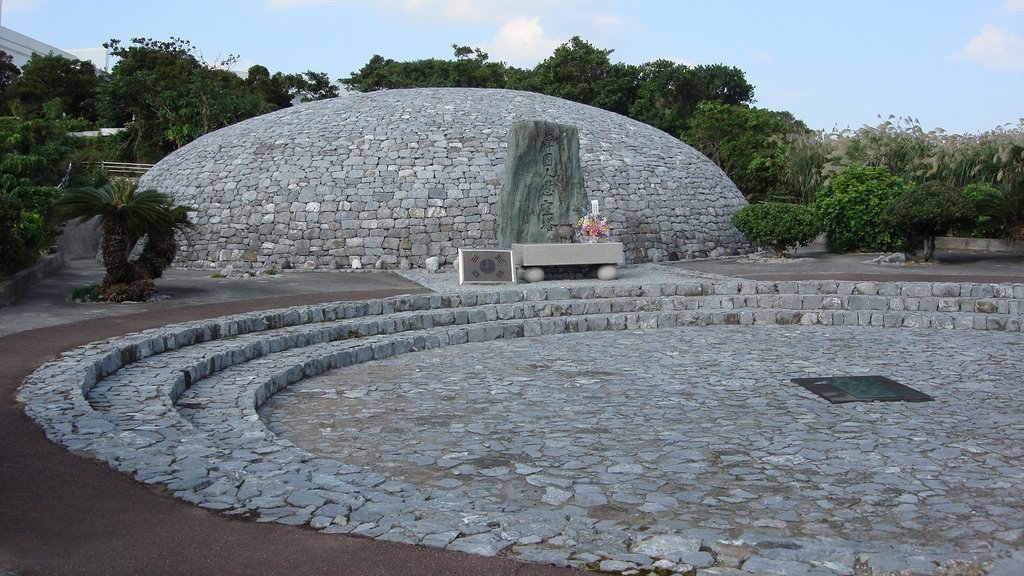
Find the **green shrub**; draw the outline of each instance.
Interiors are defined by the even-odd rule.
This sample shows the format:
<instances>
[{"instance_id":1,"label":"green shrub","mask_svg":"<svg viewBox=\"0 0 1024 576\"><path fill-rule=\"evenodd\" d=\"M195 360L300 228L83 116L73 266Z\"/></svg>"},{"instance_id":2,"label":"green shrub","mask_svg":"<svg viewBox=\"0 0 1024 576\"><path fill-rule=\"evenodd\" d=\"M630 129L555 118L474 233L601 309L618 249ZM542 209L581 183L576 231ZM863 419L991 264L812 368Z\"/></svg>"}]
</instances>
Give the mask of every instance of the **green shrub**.
<instances>
[{"instance_id":1,"label":"green shrub","mask_svg":"<svg viewBox=\"0 0 1024 576\"><path fill-rule=\"evenodd\" d=\"M94 302L99 302L100 299L98 291L99 285L88 285L90 286L80 287L73 290L71 296L72 301L81 303Z\"/></svg>"},{"instance_id":2,"label":"green shrub","mask_svg":"<svg viewBox=\"0 0 1024 576\"><path fill-rule=\"evenodd\" d=\"M747 205L732 216L731 221L743 235L752 241L770 246L777 257L782 257L787 248L805 245L814 240L821 231L821 224L814 210L806 206L787 203L770 202L768 203Z\"/></svg>"},{"instance_id":3,"label":"green shrub","mask_svg":"<svg viewBox=\"0 0 1024 576\"><path fill-rule=\"evenodd\" d=\"M57 193L54 189L45 187L21 186L9 190L0 185L0 275L11 275L35 263L39 258L51 245L59 233L59 229L53 224L52 211L52 197ZM14 181L7 177L6 182L10 184Z\"/></svg>"},{"instance_id":4,"label":"green shrub","mask_svg":"<svg viewBox=\"0 0 1024 576\"><path fill-rule=\"evenodd\" d=\"M822 222L830 251L838 253L857 252L873 252L897 249L905 240L893 232L881 222L882 215L890 202L910 187L904 179L893 176L884 168L869 168L858 166L851 166L835 177L818 193L814 206Z\"/></svg>"},{"instance_id":5,"label":"green shrub","mask_svg":"<svg viewBox=\"0 0 1024 576\"><path fill-rule=\"evenodd\" d=\"M891 229L894 235L902 235L907 237L914 252L925 241L924 260L931 260L935 246L935 237L944 234L955 225L968 223L975 219L975 208L969 197L949 184L940 182L928 182L918 187L905 191L893 200L886 208L882 218L882 223Z\"/></svg>"}]
</instances>

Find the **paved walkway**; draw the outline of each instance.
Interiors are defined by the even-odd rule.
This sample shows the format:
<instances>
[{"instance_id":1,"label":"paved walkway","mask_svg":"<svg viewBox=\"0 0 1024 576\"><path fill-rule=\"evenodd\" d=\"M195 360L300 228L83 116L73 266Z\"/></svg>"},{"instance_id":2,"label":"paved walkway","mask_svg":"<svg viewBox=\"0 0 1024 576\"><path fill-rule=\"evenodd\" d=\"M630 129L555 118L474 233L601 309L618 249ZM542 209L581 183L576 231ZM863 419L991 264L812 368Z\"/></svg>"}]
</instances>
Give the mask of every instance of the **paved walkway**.
<instances>
[{"instance_id":1,"label":"paved walkway","mask_svg":"<svg viewBox=\"0 0 1024 576\"><path fill-rule=\"evenodd\" d=\"M807 280L826 279L875 281L898 280L936 282L1024 283L1024 253L994 254L937 251L933 262L884 265L873 262L879 254L851 254L839 255L827 253L821 243L799 249L786 259L770 259L745 257L677 262L669 264L676 268L740 278L774 280Z\"/></svg>"},{"instance_id":2,"label":"paved walkway","mask_svg":"<svg viewBox=\"0 0 1024 576\"><path fill-rule=\"evenodd\" d=\"M563 569L362 538L327 538L315 532L281 525L238 521L185 503L140 484L98 462L75 456L49 441L14 400L15 390L34 368L60 352L93 341L167 324L242 312L337 300L374 298L423 290L392 274L286 274L266 281L212 279L207 273L173 270L157 286L178 298L144 305L76 305L63 301L73 288L97 281L103 273L90 262L77 262L64 272L46 280L29 297L0 312L6 336L0 338L0 573L23 575L172 575L195 574L242 575L480 575L566 575Z\"/></svg>"},{"instance_id":3,"label":"paved walkway","mask_svg":"<svg viewBox=\"0 0 1024 576\"><path fill-rule=\"evenodd\" d=\"M509 529L518 515L523 544L546 537L545 530L573 531L582 540L644 525L673 528L675 537L699 542L682 561L700 567L711 554L757 557L746 569L805 571L830 545L848 571L857 550L874 551L875 566L918 569L936 555L953 558L1019 547L1024 521L1019 513L1019 405L1004 401L980 418L977 410L1022 374L1010 353L1021 334L957 333L959 346L931 332L891 335L893 331L849 328L711 327L663 338L654 333L611 332L460 346L338 371L322 379L346 376L344 383L311 380L285 393L314 401L321 409L290 413L286 395L268 408L272 425L306 448L333 457L344 434L375 438L374 447L351 443L343 461L374 463L399 480L440 490L459 506L506 499L524 511L509 510ZM152 493L102 465L68 455L48 442L11 400L13 391L31 368L54 353L84 342L162 324L256 309L371 296L367 289L387 285L372 296L418 289L398 277L374 274L288 274L285 279L224 281L182 272L193 295L133 308L60 304L58 299L0 310L4 328L53 324L99 310L94 320L20 332L2 339L2 471L0 568L20 573L275 573L400 574L559 573L558 569L361 539L328 538L298 529L230 520ZM851 413L827 406L819 413L806 411L821 403L778 387L764 394L763 379L786 380L788 361L805 371L842 365L854 370L877 366L879 361L903 378L973 400L959 405L945 397L928 405L861 405ZM627 569L665 542L654 539L630 550L619 550L614 537L599 547L603 569ZM572 526L549 515L527 523L533 512L566 506L584 508L604 527ZM484 401L466 384L505 374L510 365L517 371ZM624 411L623 397L638 385L661 401ZM336 433L320 418L344 409L346 427ZM276 287L305 294L248 300ZM589 358L593 343L622 354ZM992 350L984 360L963 356L965 350ZM715 373L723 357L735 358L724 374ZM720 413L733 413L729 429L722 430ZM919 560L905 557L908 546L921 548ZM573 406L576 420L560 419L566 406ZM724 381L724 391L701 386L708 381ZM579 367L594 365L593 373L580 380ZM905 350L935 349L908 359ZM864 465L863 450L878 460ZM849 542L880 546L844 547ZM383 399L394 409L381 413ZM523 367L522 357L538 358ZM464 423L453 416L473 415Z\"/></svg>"}]
</instances>

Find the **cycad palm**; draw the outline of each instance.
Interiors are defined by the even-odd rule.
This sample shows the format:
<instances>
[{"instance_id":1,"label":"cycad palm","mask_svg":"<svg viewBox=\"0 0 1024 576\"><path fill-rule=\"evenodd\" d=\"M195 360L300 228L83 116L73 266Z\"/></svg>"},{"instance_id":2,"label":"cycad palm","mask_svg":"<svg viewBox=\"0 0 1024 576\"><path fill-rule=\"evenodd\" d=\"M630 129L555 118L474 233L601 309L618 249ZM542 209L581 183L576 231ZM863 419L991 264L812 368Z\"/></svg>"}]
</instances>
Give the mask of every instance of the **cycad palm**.
<instances>
[{"instance_id":1,"label":"cycad palm","mask_svg":"<svg viewBox=\"0 0 1024 576\"><path fill-rule=\"evenodd\" d=\"M148 231L146 241L138 260L138 264L142 267L149 277L155 279L161 277L164 270L170 266L176 255L178 248L176 233L191 226L187 214L194 209L188 206L169 206L165 207L166 213L163 219Z\"/></svg>"},{"instance_id":2,"label":"cycad palm","mask_svg":"<svg viewBox=\"0 0 1024 576\"><path fill-rule=\"evenodd\" d=\"M978 206L979 213L994 222L1003 226L1009 239L1019 241L1024 241L1024 176L1010 185L1004 185L988 193L979 201Z\"/></svg>"},{"instance_id":3,"label":"cycad palm","mask_svg":"<svg viewBox=\"0 0 1024 576\"><path fill-rule=\"evenodd\" d=\"M102 298L113 301L144 300L155 292L155 287L150 277L142 267L129 260L129 254L137 240L153 230L174 228L167 222L174 210L170 197L151 189L139 191L135 183L127 180L116 180L100 188L84 188L68 190L57 203L58 213L65 219L77 218L81 222L97 216L101 218L101 241L106 274L99 290Z\"/></svg>"}]
</instances>

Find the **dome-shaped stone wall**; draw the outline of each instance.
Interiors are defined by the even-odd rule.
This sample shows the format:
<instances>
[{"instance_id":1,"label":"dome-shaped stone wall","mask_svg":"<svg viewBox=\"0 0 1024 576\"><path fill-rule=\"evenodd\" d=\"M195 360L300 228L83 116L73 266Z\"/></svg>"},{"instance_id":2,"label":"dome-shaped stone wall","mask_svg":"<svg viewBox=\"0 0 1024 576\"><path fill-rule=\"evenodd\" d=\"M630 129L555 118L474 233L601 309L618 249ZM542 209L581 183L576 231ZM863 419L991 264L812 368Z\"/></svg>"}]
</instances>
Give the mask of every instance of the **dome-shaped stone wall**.
<instances>
[{"instance_id":1,"label":"dome-shaped stone wall","mask_svg":"<svg viewBox=\"0 0 1024 576\"><path fill-rule=\"evenodd\" d=\"M482 89L409 89L357 94L302 105L244 121L209 134L165 157L140 180L140 186L171 194L177 202L197 208L191 217L196 226L187 233L177 265L202 268L345 267L357 256L364 266L421 266L430 255L452 263L460 247L493 247L496 243L498 197L503 183L507 131L516 119L539 119L574 125L579 129L581 158L587 195L599 201L612 226L613 238L625 244L627 263L733 254L750 248L728 219L746 203L739 191L718 167L688 145L650 126L604 110L536 93Z\"/></svg>"}]
</instances>

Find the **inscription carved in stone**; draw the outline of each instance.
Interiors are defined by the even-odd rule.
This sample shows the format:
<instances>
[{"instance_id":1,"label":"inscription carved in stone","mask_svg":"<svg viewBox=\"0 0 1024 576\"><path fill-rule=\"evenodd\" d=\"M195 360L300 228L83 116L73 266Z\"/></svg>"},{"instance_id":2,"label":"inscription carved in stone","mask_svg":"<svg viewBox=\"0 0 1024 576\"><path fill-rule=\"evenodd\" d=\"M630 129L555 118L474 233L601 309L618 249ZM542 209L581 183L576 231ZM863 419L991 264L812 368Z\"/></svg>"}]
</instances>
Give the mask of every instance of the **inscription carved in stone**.
<instances>
[{"instance_id":1,"label":"inscription carved in stone","mask_svg":"<svg viewBox=\"0 0 1024 576\"><path fill-rule=\"evenodd\" d=\"M506 179L499 196L498 217L498 245L506 249L514 243L552 243L560 241L556 229L559 224L575 222L582 207L590 205L584 190L579 153L579 136L576 127L540 120L525 120L514 123L509 132L506 165Z\"/></svg>"}]
</instances>

